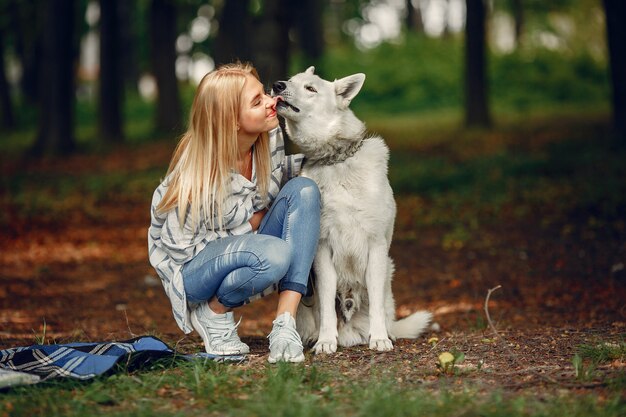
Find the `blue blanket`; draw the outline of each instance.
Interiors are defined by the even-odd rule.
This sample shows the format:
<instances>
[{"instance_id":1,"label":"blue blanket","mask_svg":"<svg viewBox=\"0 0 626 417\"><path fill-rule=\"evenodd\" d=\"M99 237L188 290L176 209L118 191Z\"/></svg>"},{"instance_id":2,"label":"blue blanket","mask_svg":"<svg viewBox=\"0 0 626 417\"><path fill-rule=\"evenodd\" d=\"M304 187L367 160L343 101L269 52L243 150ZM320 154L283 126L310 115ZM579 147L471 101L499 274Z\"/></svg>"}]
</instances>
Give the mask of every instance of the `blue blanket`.
<instances>
[{"instance_id":1,"label":"blue blanket","mask_svg":"<svg viewBox=\"0 0 626 417\"><path fill-rule=\"evenodd\" d=\"M163 358L180 358L188 360L201 358L210 360L242 362L246 356L223 356L211 355L203 352L189 355L180 354L158 339L151 336L143 336L120 342L82 343L74 343L54 345L34 345L27 347L10 348L0 351L0 388L37 382L60 377L67 377L85 380L110 372L117 363L123 364L130 370L137 369L148 366Z\"/></svg>"}]
</instances>

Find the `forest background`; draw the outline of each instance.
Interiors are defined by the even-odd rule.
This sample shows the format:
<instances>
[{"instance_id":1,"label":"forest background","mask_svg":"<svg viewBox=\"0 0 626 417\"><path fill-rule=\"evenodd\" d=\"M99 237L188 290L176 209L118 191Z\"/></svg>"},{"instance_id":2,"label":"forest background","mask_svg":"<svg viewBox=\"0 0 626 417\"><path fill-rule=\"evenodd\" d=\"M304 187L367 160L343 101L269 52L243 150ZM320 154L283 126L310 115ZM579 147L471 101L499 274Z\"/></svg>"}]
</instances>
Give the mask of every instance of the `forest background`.
<instances>
[{"instance_id":1,"label":"forest background","mask_svg":"<svg viewBox=\"0 0 626 417\"><path fill-rule=\"evenodd\" d=\"M155 272L148 264L146 238L151 194L165 172L178 137L184 129L195 86L204 73L235 58L254 62L266 86L315 64L316 72L329 80L362 71L368 79L351 106L372 132L383 134L391 150L390 179L399 209L391 252L397 266L394 281L398 317L419 309L431 309L440 328L415 341L398 341L393 353L377 355L362 347L342 350L334 357L308 355L304 366L266 367L265 359L275 297L244 307L240 333L253 349L247 363L239 365L165 363L147 370L121 369L121 374L87 384L51 383L0 393L0 415L82 415L86 412L111 415L199 415L209 412L230 415L350 414L355 415L520 415L623 415L625 411L626 188L625 145L625 3L617 0L411 0L266 0L216 1L180 0L93 1L79 0L0 0L0 204L0 348L77 341L123 340L141 334L153 334L186 353L203 349L199 337L179 333ZM455 361L444 368L439 357L451 352Z\"/></svg>"}]
</instances>

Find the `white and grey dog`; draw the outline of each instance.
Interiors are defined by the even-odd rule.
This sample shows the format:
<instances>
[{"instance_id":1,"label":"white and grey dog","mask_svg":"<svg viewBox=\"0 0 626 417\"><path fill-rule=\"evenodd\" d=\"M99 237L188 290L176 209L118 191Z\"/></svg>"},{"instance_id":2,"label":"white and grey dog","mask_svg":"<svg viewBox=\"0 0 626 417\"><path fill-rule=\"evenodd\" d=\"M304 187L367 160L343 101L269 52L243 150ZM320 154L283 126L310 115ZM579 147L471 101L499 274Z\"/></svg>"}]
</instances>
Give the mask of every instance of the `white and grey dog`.
<instances>
[{"instance_id":1,"label":"white and grey dog","mask_svg":"<svg viewBox=\"0 0 626 417\"><path fill-rule=\"evenodd\" d=\"M338 347L369 343L370 348L379 351L393 350L392 340L399 338L416 338L431 321L431 313L424 311L417 312L399 321L395 320L395 306L391 283L394 266L388 254L391 242L396 209L392 191L387 176L389 151L381 136L366 136L365 126L348 107L350 103L360 90L365 80L365 74L356 74L331 82L322 79L314 74L314 66L286 81L278 81L273 86L272 93L280 98L277 106L278 114L284 118L287 134L300 148L306 159L301 175L313 179L318 184L322 198L321 230L318 248L314 263L315 281L313 300L302 300L297 315L297 328L305 344L314 344L314 353L334 353Z\"/></svg>"}]
</instances>

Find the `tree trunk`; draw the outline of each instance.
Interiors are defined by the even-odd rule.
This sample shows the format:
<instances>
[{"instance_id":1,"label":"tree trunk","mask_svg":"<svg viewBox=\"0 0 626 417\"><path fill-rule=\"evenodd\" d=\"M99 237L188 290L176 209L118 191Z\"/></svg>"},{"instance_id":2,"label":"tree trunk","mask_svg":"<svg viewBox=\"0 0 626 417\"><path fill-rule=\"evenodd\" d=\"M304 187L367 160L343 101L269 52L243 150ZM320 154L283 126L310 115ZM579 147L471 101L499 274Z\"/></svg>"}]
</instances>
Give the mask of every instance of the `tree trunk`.
<instances>
[{"instance_id":1,"label":"tree trunk","mask_svg":"<svg viewBox=\"0 0 626 417\"><path fill-rule=\"evenodd\" d=\"M8 83L5 71L4 52L4 44L5 40L4 36L4 28L0 25L0 130L8 130L15 127L15 122L12 104L10 94L10 87Z\"/></svg>"},{"instance_id":2,"label":"tree trunk","mask_svg":"<svg viewBox=\"0 0 626 417\"><path fill-rule=\"evenodd\" d=\"M251 43L252 35L251 20L248 12L249 6L249 0L238 0L236 1L225 1L219 17L219 29L215 43L214 58L217 65L230 63L236 60L244 61L248 61L252 60L252 48Z\"/></svg>"},{"instance_id":3,"label":"tree trunk","mask_svg":"<svg viewBox=\"0 0 626 417\"><path fill-rule=\"evenodd\" d=\"M514 23L514 28L515 44L516 48L521 48L523 41L524 15L522 0L512 0Z\"/></svg>"},{"instance_id":4,"label":"tree trunk","mask_svg":"<svg viewBox=\"0 0 626 417\"><path fill-rule=\"evenodd\" d=\"M254 63L258 71L262 82L268 87L277 80L286 79L288 71L287 67L289 59L289 30L291 26L291 15L290 0L266 0L264 3L264 10L260 20L256 24L254 28L255 32L264 36L257 36L253 38Z\"/></svg>"},{"instance_id":5,"label":"tree trunk","mask_svg":"<svg viewBox=\"0 0 626 417\"><path fill-rule=\"evenodd\" d=\"M137 0L124 0L118 3L120 24L119 23L120 45L120 57L123 85L137 89L139 78L139 57L137 45L138 29L135 23L139 17L137 14Z\"/></svg>"},{"instance_id":6,"label":"tree trunk","mask_svg":"<svg viewBox=\"0 0 626 417\"><path fill-rule=\"evenodd\" d=\"M322 19L323 11L323 6L320 0L304 0L299 3L298 7L291 6L291 12L296 12L296 26L300 47L304 55L308 65L319 65L319 60L324 50L324 43ZM282 22L286 27L288 34L289 28L289 20Z\"/></svg>"},{"instance_id":7,"label":"tree trunk","mask_svg":"<svg viewBox=\"0 0 626 417\"><path fill-rule=\"evenodd\" d=\"M175 46L176 38L176 7L175 2L168 0L152 0L150 10L151 59L158 90L158 95L155 125L157 132L177 133L182 130L181 117L181 107L178 84L175 70L176 54Z\"/></svg>"},{"instance_id":8,"label":"tree trunk","mask_svg":"<svg viewBox=\"0 0 626 417\"><path fill-rule=\"evenodd\" d=\"M406 19L405 23L406 25L407 31L412 32L415 28L415 7L413 7L412 0L407 0L405 1L406 13Z\"/></svg>"},{"instance_id":9,"label":"tree trunk","mask_svg":"<svg viewBox=\"0 0 626 417\"><path fill-rule=\"evenodd\" d=\"M612 86L613 126L621 143L626 145L626 33L626 2L623 0L604 0L604 4L606 16L606 22Z\"/></svg>"},{"instance_id":10,"label":"tree trunk","mask_svg":"<svg viewBox=\"0 0 626 417\"><path fill-rule=\"evenodd\" d=\"M422 33L424 32L424 27L422 14L420 4L422 0L406 0L406 7L407 11L406 22L407 31L411 32ZM415 2L416 6L413 5Z\"/></svg>"},{"instance_id":11,"label":"tree trunk","mask_svg":"<svg viewBox=\"0 0 626 417\"><path fill-rule=\"evenodd\" d=\"M486 8L483 0L466 0L467 16L465 35L465 124L469 127L487 127L491 124L488 106L488 89L486 73L486 29L485 25L486 15Z\"/></svg>"},{"instance_id":12,"label":"tree trunk","mask_svg":"<svg viewBox=\"0 0 626 417\"><path fill-rule=\"evenodd\" d=\"M122 121L123 113L123 87L121 67L120 63L121 49L119 26L119 19L118 0L100 0L100 10L101 14L100 25L100 65L99 114L99 136L103 141L108 142L118 143L123 141Z\"/></svg>"},{"instance_id":13,"label":"tree trunk","mask_svg":"<svg viewBox=\"0 0 626 417\"><path fill-rule=\"evenodd\" d=\"M73 132L75 92L74 44L73 36L75 28L74 0L49 0L42 3L43 11L43 23L41 64L39 74L39 122L37 139L31 152L36 155L49 154L65 154L74 150L75 144Z\"/></svg>"},{"instance_id":14,"label":"tree trunk","mask_svg":"<svg viewBox=\"0 0 626 417\"><path fill-rule=\"evenodd\" d=\"M38 70L41 66L42 31L43 11L44 8L40 0L32 0L27 4L18 0L11 0L9 3L9 15L11 16L12 28L15 38L15 49L22 66L22 76L20 82L20 87L22 95L30 105L38 102L38 89L39 85L38 76Z\"/></svg>"}]
</instances>

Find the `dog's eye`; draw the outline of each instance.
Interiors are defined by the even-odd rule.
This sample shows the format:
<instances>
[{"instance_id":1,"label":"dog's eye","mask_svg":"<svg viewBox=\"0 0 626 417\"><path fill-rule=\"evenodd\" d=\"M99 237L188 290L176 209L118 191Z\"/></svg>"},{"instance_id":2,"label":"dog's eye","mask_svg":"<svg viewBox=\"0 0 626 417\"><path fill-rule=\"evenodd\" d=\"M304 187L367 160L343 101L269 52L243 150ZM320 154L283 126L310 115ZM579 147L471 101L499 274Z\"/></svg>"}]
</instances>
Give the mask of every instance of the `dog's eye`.
<instances>
[{"instance_id":1,"label":"dog's eye","mask_svg":"<svg viewBox=\"0 0 626 417\"><path fill-rule=\"evenodd\" d=\"M317 93L317 91L314 87L310 86L306 86L305 89L310 92L315 93Z\"/></svg>"}]
</instances>

